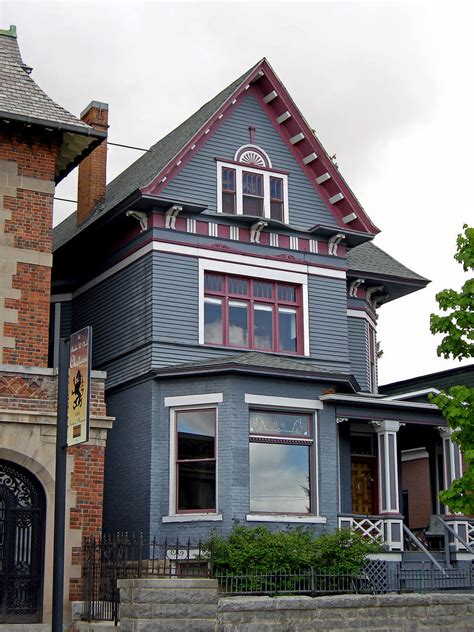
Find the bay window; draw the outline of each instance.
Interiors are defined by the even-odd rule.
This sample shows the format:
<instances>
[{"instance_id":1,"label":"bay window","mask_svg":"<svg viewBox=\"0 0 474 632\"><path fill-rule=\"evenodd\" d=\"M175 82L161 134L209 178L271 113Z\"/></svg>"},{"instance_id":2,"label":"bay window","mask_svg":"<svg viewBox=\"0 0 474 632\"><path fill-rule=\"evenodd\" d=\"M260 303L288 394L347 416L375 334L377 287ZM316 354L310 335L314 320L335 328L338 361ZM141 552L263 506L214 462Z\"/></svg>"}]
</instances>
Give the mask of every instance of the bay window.
<instances>
[{"instance_id":1,"label":"bay window","mask_svg":"<svg viewBox=\"0 0 474 632\"><path fill-rule=\"evenodd\" d=\"M302 354L304 345L302 327L301 287L297 285L210 272L204 272L204 343L240 348L279 352L289 354Z\"/></svg>"},{"instance_id":2,"label":"bay window","mask_svg":"<svg viewBox=\"0 0 474 632\"><path fill-rule=\"evenodd\" d=\"M250 410L250 511L254 513L307 514L312 513L311 469L313 439L311 414L262 410Z\"/></svg>"}]
</instances>

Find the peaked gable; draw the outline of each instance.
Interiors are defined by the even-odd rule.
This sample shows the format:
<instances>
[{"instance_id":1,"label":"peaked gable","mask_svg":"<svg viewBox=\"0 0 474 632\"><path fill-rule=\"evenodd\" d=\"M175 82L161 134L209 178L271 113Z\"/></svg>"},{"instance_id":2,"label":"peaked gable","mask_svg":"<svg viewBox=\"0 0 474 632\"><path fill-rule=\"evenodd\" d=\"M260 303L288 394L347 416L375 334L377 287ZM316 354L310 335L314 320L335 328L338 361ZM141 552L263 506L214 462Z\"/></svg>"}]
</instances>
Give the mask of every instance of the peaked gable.
<instances>
[{"instance_id":1,"label":"peaked gable","mask_svg":"<svg viewBox=\"0 0 474 632\"><path fill-rule=\"evenodd\" d=\"M163 192L167 182L190 161L194 153L198 151L221 124L224 117L229 116L229 110L236 107L252 85L260 96L268 117L272 120L303 170L326 205L338 226L374 235L379 231L371 221L302 115L267 61L264 59L251 70L221 106L168 164L149 184L141 189L142 193L158 196Z\"/></svg>"},{"instance_id":2,"label":"peaked gable","mask_svg":"<svg viewBox=\"0 0 474 632\"><path fill-rule=\"evenodd\" d=\"M232 162L237 151L243 146L249 144L250 136L249 128L253 127L254 144L260 148L267 154L276 173L283 172L288 174L289 224L307 230L315 224L335 225L335 221L331 213L305 172L301 168L297 159L270 119L255 89L252 85L216 128L213 134L208 134L205 144L193 153L191 158L182 169L164 183L164 187L160 189L160 195L177 201L192 201L207 207L209 211L214 212L218 210L217 198L221 195L218 185L216 159Z\"/></svg>"}]
</instances>

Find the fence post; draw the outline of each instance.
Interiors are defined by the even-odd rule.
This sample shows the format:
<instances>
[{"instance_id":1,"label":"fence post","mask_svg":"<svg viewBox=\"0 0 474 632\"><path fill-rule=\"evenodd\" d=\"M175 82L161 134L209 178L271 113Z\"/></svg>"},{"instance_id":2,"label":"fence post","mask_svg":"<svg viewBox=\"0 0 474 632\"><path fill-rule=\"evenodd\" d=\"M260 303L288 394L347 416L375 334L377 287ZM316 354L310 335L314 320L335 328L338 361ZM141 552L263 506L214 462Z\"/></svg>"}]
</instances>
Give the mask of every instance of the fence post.
<instances>
[{"instance_id":1,"label":"fence post","mask_svg":"<svg viewBox=\"0 0 474 632\"><path fill-rule=\"evenodd\" d=\"M315 571L313 566L311 566L311 596L314 597L316 596L315 591Z\"/></svg>"}]
</instances>

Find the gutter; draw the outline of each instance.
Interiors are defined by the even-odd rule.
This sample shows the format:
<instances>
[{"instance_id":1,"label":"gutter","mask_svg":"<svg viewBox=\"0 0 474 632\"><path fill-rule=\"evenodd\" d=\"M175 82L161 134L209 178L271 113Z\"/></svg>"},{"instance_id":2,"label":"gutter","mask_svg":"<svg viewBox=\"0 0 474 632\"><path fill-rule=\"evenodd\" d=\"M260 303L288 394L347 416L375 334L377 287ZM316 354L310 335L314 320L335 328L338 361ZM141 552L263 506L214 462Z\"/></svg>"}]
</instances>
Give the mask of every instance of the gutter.
<instances>
[{"instance_id":1,"label":"gutter","mask_svg":"<svg viewBox=\"0 0 474 632\"><path fill-rule=\"evenodd\" d=\"M431 411L440 413L439 409L436 405L432 404L381 399L371 397L357 396L340 394L326 394L320 396L321 401L326 401L330 403L346 403L360 405L380 406L384 408L407 409L426 411Z\"/></svg>"},{"instance_id":2,"label":"gutter","mask_svg":"<svg viewBox=\"0 0 474 632\"><path fill-rule=\"evenodd\" d=\"M103 139L107 138L107 132L103 132L95 129L89 126L76 126L72 124L60 123L19 114L14 114L2 111L0 111L0 119L20 122L32 125L36 125L73 133L85 136L92 136L99 139Z\"/></svg>"}]
</instances>

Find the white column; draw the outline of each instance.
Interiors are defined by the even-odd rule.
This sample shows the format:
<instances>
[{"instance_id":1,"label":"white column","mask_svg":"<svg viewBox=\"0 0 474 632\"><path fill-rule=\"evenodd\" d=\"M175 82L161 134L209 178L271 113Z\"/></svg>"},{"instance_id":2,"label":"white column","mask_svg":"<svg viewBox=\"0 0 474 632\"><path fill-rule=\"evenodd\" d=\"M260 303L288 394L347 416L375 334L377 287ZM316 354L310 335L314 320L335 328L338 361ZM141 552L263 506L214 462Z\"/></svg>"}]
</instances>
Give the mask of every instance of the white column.
<instances>
[{"instance_id":1,"label":"white column","mask_svg":"<svg viewBox=\"0 0 474 632\"><path fill-rule=\"evenodd\" d=\"M400 514L398 475L398 461L397 434L401 424L397 421L385 420L374 424L377 433L378 443L378 468L379 502L379 513L384 517L385 535L386 542L392 551L401 551L403 547L403 525Z\"/></svg>"},{"instance_id":2,"label":"white column","mask_svg":"<svg viewBox=\"0 0 474 632\"><path fill-rule=\"evenodd\" d=\"M448 427L437 427L442 438L443 450L443 476L444 488L448 489L454 480L462 477L462 455L459 447L452 439L452 429ZM445 513L450 519L445 522L467 543L469 536L469 523L461 513L453 514L447 506L445 506ZM454 545L456 551L465 551L463 546L456 538Z\"/></svg>"}]
</instances>

